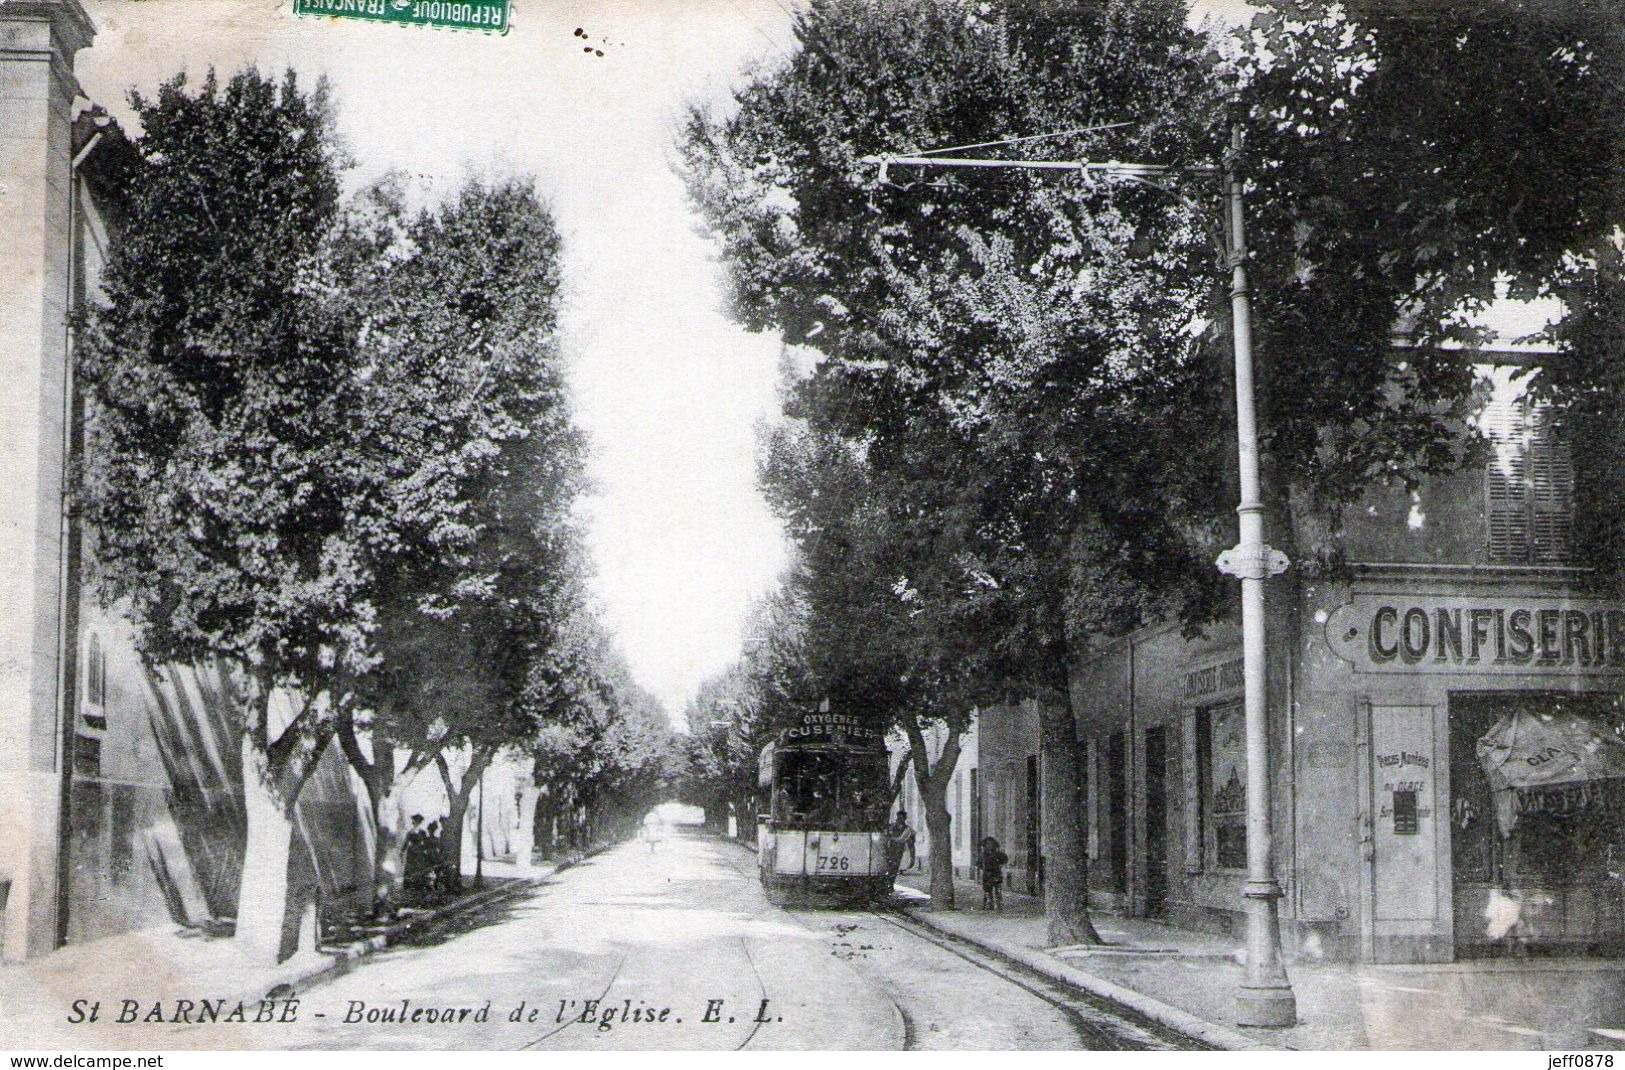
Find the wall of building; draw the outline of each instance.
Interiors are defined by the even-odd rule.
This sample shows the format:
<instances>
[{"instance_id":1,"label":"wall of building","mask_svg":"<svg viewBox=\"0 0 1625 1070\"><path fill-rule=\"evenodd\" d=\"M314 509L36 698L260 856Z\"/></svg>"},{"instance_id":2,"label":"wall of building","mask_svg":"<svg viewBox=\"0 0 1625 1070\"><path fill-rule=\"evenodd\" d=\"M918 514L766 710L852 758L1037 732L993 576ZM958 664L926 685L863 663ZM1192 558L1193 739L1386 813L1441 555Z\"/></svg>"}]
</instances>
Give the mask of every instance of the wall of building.
<instances>
[{"instance_id":1,"label":"wall of building","mask_svg":"<svg viewBox=\"0 0 1625 1070\"><path fill-rule=\"evenodd\" d=\"M1380 961L1442 961L1464 954L1508 949L1514 933L1495 931L1497 911L1520 919L1517 941L1553 945L1625 941L1625 920L1601 862L1607 844L1597 844L1597 858L1575 858L1557 867L1562 874L1590 876L1533 888L1510 876L1498 886L1456 880L1456 839L1481 838L1492 815L1473 789L1483 775L1473 750L1488 723L1474 716L1475 702L1546 712L1581 706L1606 710L1625 684L1625 605L1588 593L1584 574L1558 569L1383 567L1360 568L1349 585L1330 585L1312 592L1307 608L1320 626L1306 630L1301 723L1306 731L1298 765L1300 835L1311 845L1301 907L1309 917L1352 917L1362 956ZM1539 627L1531 627L1534 649L1525 657L1503 627L1514 613L1551 621L1551 657L1541 657ZM1617 652L1565 641L1564 624L1576 640L1612 618L1622 626ZM1413 656L1387 657L1390 618L1412 617ZM1395 792L1413 792L1414 820L1401 829ZM1441 617L1463 623L1461 645L1438 634ZM1420 643L1422 616L1430 622L1428 643ZM1559 916L1572 908L1589 918ZM1472 635L1476 610L1479 642Z\"/></svg>"},{"instance_id":2,"label":"wall of building","mask_svg":"<svg viewBox=\"0 0 1625 1070\"><path fill-rule=\"evenodd\" d=\"M1110 646L1077 668L1073 678L1073 701L1083 745L1091 901L1098 907L1141 916L1150 915L1206 931L1229 932L1236 927L1244 875L1240 867L1221 863L1214 829L1203 821L1202 722L1216 710L1230 709L1241 701L1240 634L1235 624L1219 623L1192 639L1174 625L1150 629ZM1288 874L1292 849L1290 776L1284 771L1282 756L1289 753L1288 698L1292 677L1291 639L1296 615L1276 591L1269 605L1269 704L1275 761L1277 868ZM1161 761L1147 761L1160 747Z\"/></svg>"},{"instance_id":3,"label":"wall of building","mask_svg":"<svg viewBox=\"0 0 1625 1070\"><path fill-rule=\"evenodd\" d=\"M1439 961L1531 943L1567 949L1625 947L1625 918L1605 858L1625 856L1625 835L1608 829L1607 807L1625 803L1599 789L1570 792L1593 812L1587 830L1550 825L1575 854L1488 877L1456 856L1454 843L1503 856L1512 850L1485 830L1488 793L1474 749L1496 711L1522 709L1587 719L1601 735L1625 733L1618 697L1625 682L1625 607L1589 592L1585 573L1561 565L1562 537L1531 550L1544 564L1510 564L1495 548L1490 475L1523 477L1502 443L1483 466L1425 482L1419 488L1376 487L1346 512L1341 528L1326 535L1351 563L1346 578L1305 582L1294 572L1270 584L1268 660L1272 814L1285 941L1301 955L1403 962ZM1073 682L1080 737L1085 740L1092 897L1097 905L1204 929L1239 931L1243 858L1233 847L1245 829L1216 794L1227 768L1222 737L1240 740L1239 723L1223 712L1242 699L1239 631L1222 623L1191 639L1172 627L1148 629L1106 648L1076 669ZM1515 400L1517 376L1501 368L1485 372L1494 405ZM1146 756L1157 731L1164 732L1160 762ZM1232 850L1218 844L1228 821ZM1155 818L1159 781L1165 806ZM1544 491L1549 508L1562 493Z\"/></svg>"},{"instance_id":4,"label":"wall of building","mask_svg":"<svg viewBox=\"0 0 1625 1070\"><path fill-rule=\"evenodd\" d=\"M0 471L6 474L7 492L0 495L0 555L9 565L0 574L0 933L4 958L17 959L51 948L57 935L58 819L62 789L60 690L62 682L63 492L66 450L66 366L70 273L71 105L78 88L72 76L73 55L90 42L94 29L76 1L7 3L0 11L0 279L0 382Z\"/></svg>"},{"instance_id":5,"label":"wall of building","mask_svg":"<svg viewBox=\"0 0 1625 1070\"><path fill-rule=\"evenodd\" d=\"M1007 888L1032 895L1039 891L1039 860L1041 853L1033 837L1037 816L1032 807L1032 774L1037 771L1039 755L1039 730L1037 709L1032 703L1018 703L981 710L978 715L980 763L978 782L983 834L994 836L1010 859L1005 870Z\"/></svg>"},{"instance_id":6,"label":"wall of building","mask_svg":"<svg viewBox=\"0 0 1625 1070\"><path fill-rule=\"evenodd\" d=\"M205 928L235 916L246 825L242 797L242 771L231 682L216 669L189 665L148 669L136 652L132 628L117 611L100 607L87 592L80 606L77 703L73 733L71 794L66 815L68 830L67 941L78 942L163 923ZM297 810L294 871L306 883L293 896L312 896L323 914L351 911L368 903L374 833L363 787L336 746L331 746L302 790ZM294 702L283 694L272 701L273 730L293 717Z\"/></svg>"}]
</instances>

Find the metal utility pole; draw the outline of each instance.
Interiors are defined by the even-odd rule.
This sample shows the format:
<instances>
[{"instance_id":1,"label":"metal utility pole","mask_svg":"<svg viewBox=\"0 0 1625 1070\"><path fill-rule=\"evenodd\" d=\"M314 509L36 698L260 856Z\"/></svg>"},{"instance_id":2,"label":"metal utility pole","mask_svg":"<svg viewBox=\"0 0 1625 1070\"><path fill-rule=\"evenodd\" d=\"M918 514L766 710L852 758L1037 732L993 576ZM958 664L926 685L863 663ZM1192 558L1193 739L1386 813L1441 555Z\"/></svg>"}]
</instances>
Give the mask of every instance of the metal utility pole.
<instances>
[{"instance_id":1,"label":"metal utility pole","mask_svg":"<svg viewBox=\"0 0 1625 1070\"><path fill-rule=\"evenodd\" d=\"M1023 161L957 158L928 155L864 157L860 162L880 166L883 181L890 166L1026 169L1096 175L1157 189L1191 204L1167 179L1179 175L1223 175L1225 231L1224 264L1230 269L1240 486L1238 545L1218 556L1218 569L1241 579L1247 773L1247 879L1242 893L1247 921L1247 957L1244 978L1237 992L1238 1024L1277 1028L1296 1024L1296 999L1282 960L1278 904L1283 893L1274 875L1269 783L1269 748L1266 679L1266 617L1264 581L1287 569L1287 556L1265 544L1254 383L1251 323L1244 222L1243 183L1239 170L1241 134L1235 129L1221 169L1209 166L1180 167L1107 161Z\"/></svg>"},{"instance_id":2,"label":"metal utility pole","mask_svg":"<svg viewBox=\"0 0 1625 1070\"><path fill-rule=\"evenodd\" d=\"M1232 307L1240 489L1238 546L1219 555L1218 568L1241 580L1247 788L1246 836L1248 873L1243 895L1247 912L1247 957L1244 980L1238 991L1239 1024L1282 1028L1296 1023L1296 1000L1282 962L1278 908L1282 892L1274 873L1269 784L1270 774L1267 699L1265 580L1283 572L1289 565L1286 555L1265 544L1253 369L1252 340L1243 207L1243 182L1239 174L1240 132L1236 130L1224 162L1228 242L1225 256L1232 275Z\"/></svg>"}]
</instances>

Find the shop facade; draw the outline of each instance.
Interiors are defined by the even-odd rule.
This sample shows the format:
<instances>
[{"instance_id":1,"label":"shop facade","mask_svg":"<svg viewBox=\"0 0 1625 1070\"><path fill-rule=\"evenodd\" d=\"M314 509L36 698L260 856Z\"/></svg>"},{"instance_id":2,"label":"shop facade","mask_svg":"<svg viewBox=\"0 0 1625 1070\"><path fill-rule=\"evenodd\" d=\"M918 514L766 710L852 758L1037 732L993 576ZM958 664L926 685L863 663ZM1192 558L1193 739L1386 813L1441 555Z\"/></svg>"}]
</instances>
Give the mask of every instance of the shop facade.
<instances>
[{"instance_id":1,"label":"shop facade","mask_svg":"<svg viewBox=\"0 0 1625 1070\"><path fill-rule=\"evenodd\" d=\"M1573 488L1566 455L1544 432L1531 405L1498 387L1480 424L1496 449L1486 465L1412 489L1376 489L1348 513L1336 538L1347 564L1330 579L1290 574L1270 584L1267 700L1271 748L1270 791L1284 940L1300 957L1416 964L1504 954L1621 955L1625 940L1625 604L1601 591L1568 554ZM1091 897L1098 906L1207 931L1242 933L1246 786L1240 629L1222 621L1193 639L1174 626L1147 629L1098 651L1074 671L1073 690L1086 777Z\"/></svg>"}]
</instances>

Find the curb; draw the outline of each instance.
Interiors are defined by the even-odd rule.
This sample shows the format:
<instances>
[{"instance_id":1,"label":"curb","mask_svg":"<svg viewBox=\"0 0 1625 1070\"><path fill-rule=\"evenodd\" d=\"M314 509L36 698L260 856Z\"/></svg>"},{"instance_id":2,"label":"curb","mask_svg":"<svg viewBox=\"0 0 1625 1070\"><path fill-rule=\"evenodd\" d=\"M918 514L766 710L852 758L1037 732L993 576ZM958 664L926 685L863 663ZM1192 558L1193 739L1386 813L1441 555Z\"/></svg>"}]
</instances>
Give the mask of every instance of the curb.
<instances>
[{"instance_id":1,"label":"curb","mask_svg":"<svg viewBox=\"0 0 1625 1070\"><path fill-rule=\"evenodd\" d=\"M478 907L513 898L539 886L548 879L612 847L615 843L604 843L566 859L543 872L473 894L448 905L444 908L404 919L367 938L323 951L327 961L272 974L255 985L255 991L245 999L250 1001L268 998L268 993L284 987L297 994L347 974L377 952L386 949L416 929L457 917Z\"/></svg>"},{"instance_id":2,"label":"curb","mask_svg":"<svg viewBox=\"0 0 1625 1070\"><path fill-rule=\"evenodd\" d=\"M1122 1006L1162 1026L1198 1042L1220 1050L1235 1051L1279 1050L1228 1027L1216 1024L1149 996L1069 966L1039 951L960 932L936 918L930 912L903 906L904 913L917 922L945 935L974 944L988 951L1019 963L1050 979Z\"/></svg>"},{"instance_id":3,"label":"curb","mask_svg":"<svg viewBox=\"0 0 1625 1070\"><path fill-rule=\"evenodd\" d=\"M427 912L395 923L383 931L358 941L323 952L330 960L279 980L270 987L289 986L296 994L330 981L349 972L377 952L386 949L414 931L429 925L455 918L476 908L511 898L538 886L548 877L566 867L560 867L548 873L520 879L460 899L441 910Z\"/></svg>"}]
</instances>

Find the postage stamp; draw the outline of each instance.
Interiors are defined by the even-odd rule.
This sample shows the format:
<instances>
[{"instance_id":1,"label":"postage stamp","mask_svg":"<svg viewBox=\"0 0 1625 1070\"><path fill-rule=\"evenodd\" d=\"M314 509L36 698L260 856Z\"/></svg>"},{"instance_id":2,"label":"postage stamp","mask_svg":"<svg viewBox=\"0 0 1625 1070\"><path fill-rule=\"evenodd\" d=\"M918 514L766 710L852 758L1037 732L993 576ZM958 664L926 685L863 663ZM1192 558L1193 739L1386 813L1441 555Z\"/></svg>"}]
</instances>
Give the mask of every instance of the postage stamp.
<instances>
[{"instance_id":1,"label":"postage stamp","mask_svg":"<svg viewBox=\"0 0 1625 1070\"><path fill-rule=\"evenodd\" d=\"M506 33L509 28L510 0L294 0L294 12L299 15L344 18L412 25Z\"/></svg>"}]
</instances>

